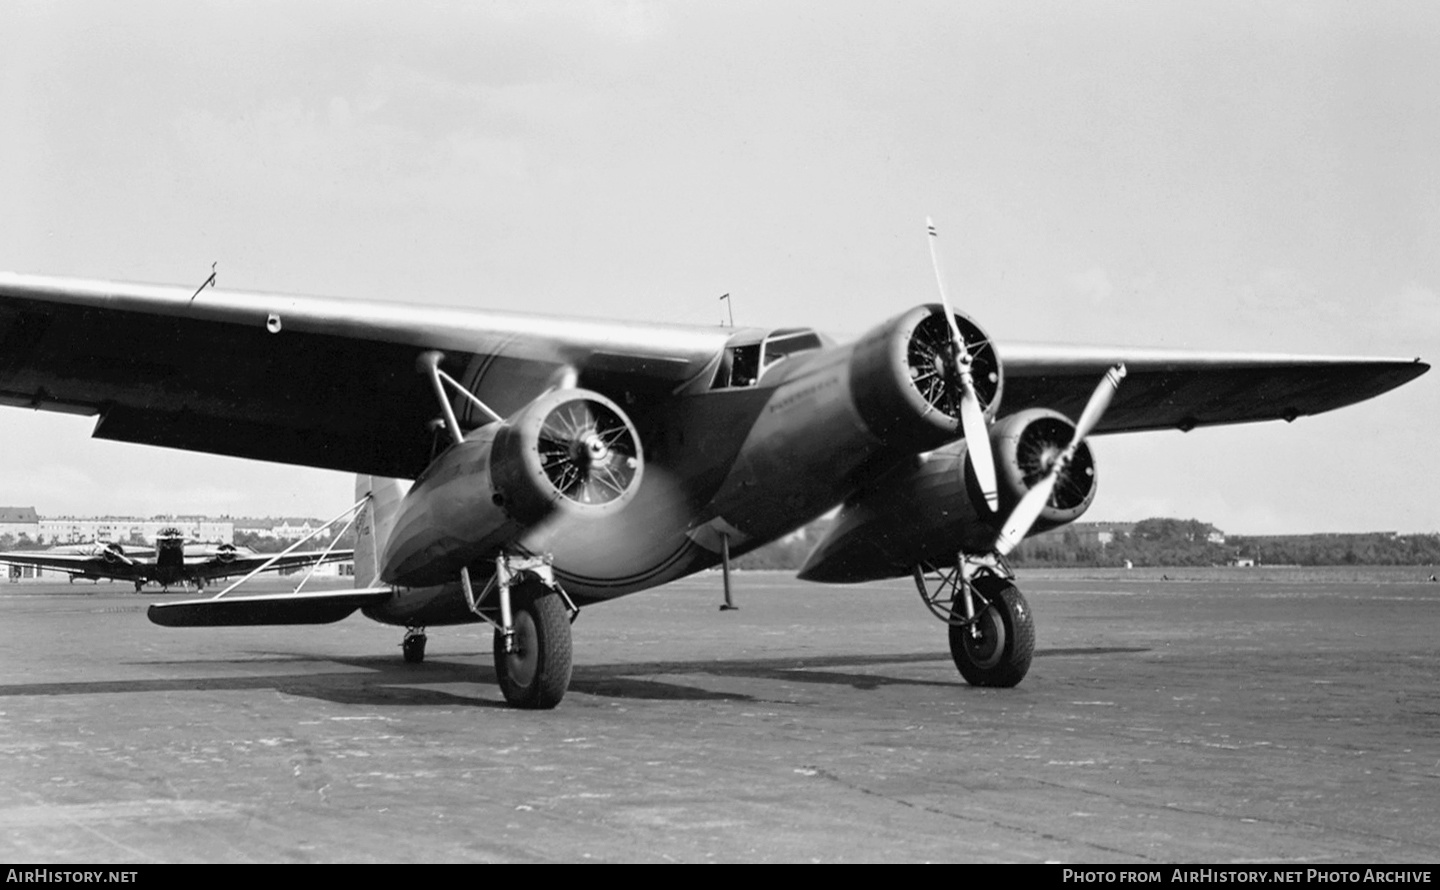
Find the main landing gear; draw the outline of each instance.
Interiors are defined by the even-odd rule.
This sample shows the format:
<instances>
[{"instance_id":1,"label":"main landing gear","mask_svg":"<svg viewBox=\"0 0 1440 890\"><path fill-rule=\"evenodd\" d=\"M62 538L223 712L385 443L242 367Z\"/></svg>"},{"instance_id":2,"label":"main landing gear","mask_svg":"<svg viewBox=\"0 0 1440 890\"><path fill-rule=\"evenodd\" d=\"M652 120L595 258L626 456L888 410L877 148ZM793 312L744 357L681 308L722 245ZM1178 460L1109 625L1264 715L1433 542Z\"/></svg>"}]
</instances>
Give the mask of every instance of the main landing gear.
<instances>
[{"instance_id":1,"label":"main landing gear","mask_svg":"<svg viewBox=\"0 0 1440 890\"><path fill-rule=\"evenodd\" d=\"M921 566L914 567L914 578L922 598L933 613L948 624L951 655L960 673L970 685L985 687L1014 687L1026 676L1033 656L1035 637L1033 617L1025 599L1013 582L1013 576L1001 561L987 558L983 560L961 560L957 567L938 569Z\"/></svg>"},{"instance_id":2,"label":"main landing gear","mask_svg":"<svg viewBox=\"0 0 1440 890\"><path fill-rule=\"evenodd\" d=\"M498 626L493 634L493 654L498 683L507 702L516 707L531 709L549 709L558 705L568 688L572 670L572 645L570 616L559 593L532 579L512 587L513 627L509 636Z\"/></svg>"},{"instance_id":3,"label":"main landing gear","mask_svg":"<svg viewBox=\"0 0 1440 890\"><path fill-rule=\"evenodd\" d=\"M469 610L494 627L493 652L495 670L501 693L511 706L528 709L550 709L559 704L568 689L572 671L572 647L571 624L579 611L555 579L548 558L502 556L496 560L496 572L477 597L471 585L468 569L461 572L461 580ZM422 663L427 639L424 627L410 626L402 642L402 654L407 663Z\"/></svg>"}]
</instances>

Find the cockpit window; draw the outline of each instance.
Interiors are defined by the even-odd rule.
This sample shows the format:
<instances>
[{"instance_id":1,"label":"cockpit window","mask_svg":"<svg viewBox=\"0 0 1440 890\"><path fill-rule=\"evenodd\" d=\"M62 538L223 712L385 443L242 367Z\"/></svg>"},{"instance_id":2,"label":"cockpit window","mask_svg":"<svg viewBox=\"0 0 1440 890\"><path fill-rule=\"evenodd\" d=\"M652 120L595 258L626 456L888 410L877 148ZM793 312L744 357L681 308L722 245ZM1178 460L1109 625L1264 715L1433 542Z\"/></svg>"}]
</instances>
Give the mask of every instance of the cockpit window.
<instances>
[{"instance_id":1,"label":"cockpit window","mask_svg":"<svg viewBox=\"0 0 1440 890\"><path fill-rule=\"evenodd\" d=\"M814 331L807 329L781 329L773 332L760 342L733 345L726 348L712 384L712 389L730 388L755 386L766 371L783 360L799 353L819 349L824 345L821 339Z\"/></svg>"},{"instance_id":2,"label":"cockpit window","mask_svg":"<svg viewBox=\"0 0 1440 890\"><path fill-rule=\"evenodd\" d=\"M718 369L712 388L746 387L755 385L759 380L761 344L756 343L727 348Z\"/></svg>"}]
</instances>

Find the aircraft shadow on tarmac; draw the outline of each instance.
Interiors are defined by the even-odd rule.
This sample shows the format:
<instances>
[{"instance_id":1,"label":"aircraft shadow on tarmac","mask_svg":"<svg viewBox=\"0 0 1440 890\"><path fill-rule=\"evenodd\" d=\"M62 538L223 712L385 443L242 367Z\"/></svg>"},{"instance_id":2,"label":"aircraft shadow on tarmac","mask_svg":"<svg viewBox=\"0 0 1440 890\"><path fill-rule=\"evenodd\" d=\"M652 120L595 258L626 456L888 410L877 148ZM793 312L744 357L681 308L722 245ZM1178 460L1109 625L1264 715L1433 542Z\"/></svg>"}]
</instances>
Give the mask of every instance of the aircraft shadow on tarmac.
<instances>
[{"instance_id":1,"label":"aircraft shadow on tarmac","mask_svg":"<svg viewBox=\"0 0 1440 890\"><path fill-rule=\"evenodd\" d=\"M350 658L324 658L266 653L267 657L237 661L184 660L135 662L146 666L235 664L256 665L308 662L329 662L366 671L238 676L0 684L0 697L224 690L272 690L286 694L315 698L341 704L506 707L505 702L425 687L446 683L494 683L494 668L467 659L481 657L481 653L456 653L453 657L467 660L430 659L420 664L407 664L391 655ZM661 675L696 675L846 686L865 692L893 685L968 688L959 682L919 680L836 669L951 660L948 652L739 659L708 661L655 661L576 666L570 686L572 691L608 698L659 700L755 702L767 699L744 693L721 692L656 678ZM1149 647L1094 647L1036 651L1036 657L1128 654L1148 652Z\"/></svg>"}]
</instances>

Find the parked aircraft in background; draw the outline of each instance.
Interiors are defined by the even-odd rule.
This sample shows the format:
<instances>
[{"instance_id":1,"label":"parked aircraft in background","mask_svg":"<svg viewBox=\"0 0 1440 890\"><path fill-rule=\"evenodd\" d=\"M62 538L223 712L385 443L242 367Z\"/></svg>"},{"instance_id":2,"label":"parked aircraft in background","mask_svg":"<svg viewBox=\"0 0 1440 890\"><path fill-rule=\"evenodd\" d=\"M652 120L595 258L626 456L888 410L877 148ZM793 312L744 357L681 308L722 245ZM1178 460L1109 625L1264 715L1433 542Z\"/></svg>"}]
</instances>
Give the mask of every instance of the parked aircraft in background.
<instances>
[{"instance_id":1,"label":"parked aircraft in background","mask_svg":"<svg viewBox=\"0 0 1440 890\"><path fill-rule=\"evenodd\" d=\"M248 574L271 560L275 554L263 554L231 544L189 543L179 529L169 527L159 533L155 547L133 547L116 543L68 545L44 551L0 552L0 564L31 567L68 573L72 578L125 580L133 583L138 593L148 583L157 583L167 590L170 586L189 585L201 590L212 581ZM353 550L288 553L267 567L266 571L286 571L323 562L345 561L353 558Z\"/></svg>"},{"instance_id":2,"label":"parked aircraft in background","mask_svg":"<svg viewBox=\"0 0 1440 890\"><path fill-rule=\"evenodd\" d=\"M956 667L973 685L1014 686L1028 671L1034 644L1034 621L1003 557L1026 534L1075 521L1093 501L1098 478L1086 435L1303 417L1377 396L1427 371L1420 359L1330 358L1129 348L995 345L974 320L941 304L915 306L842 346L809 329L700 328L224 291L0 274L0 405L95 415L96 437L357 472L356 590L200 600L151 606L150 619L166 626L325 623L361 610L372 619L404 627L406 660L422 659L426 626L482 621L494 624L494 660L503 696L517 707L554 707L568 688L571 666L571 623L580 607L667 583L768 543L838 506L840 515L803 568L802 577L829 583L912 576L931 610L947 624Z\"/></svg>"}]
</instances>

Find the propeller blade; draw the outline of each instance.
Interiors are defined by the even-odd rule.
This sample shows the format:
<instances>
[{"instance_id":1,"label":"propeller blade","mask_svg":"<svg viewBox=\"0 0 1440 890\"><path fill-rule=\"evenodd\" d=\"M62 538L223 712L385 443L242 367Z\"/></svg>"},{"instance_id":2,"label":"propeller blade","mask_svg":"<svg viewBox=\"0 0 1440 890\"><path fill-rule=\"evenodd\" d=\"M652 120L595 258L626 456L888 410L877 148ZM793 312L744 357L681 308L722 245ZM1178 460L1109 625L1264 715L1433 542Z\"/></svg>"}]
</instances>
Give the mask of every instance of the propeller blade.
<instances>
[{"instance_id":1,"label":"propeller blade","mask_svg":"<svg viewBox=\"0 0 1440 890\"><path fill-rule=\"evenodd\" d=\"M993 512L999 509L997 475L988 435L988 428L974 384L971 368L972 359L954 316L945 286L936 246L938 234L932 218L927 217L928 242L943 309L951 334L955 350L953 371L963 390L960 406L960 416L962 432L968 444L971 465L988 507Z\"/></svg>"},{"instance_id":2,"label":"propeller blade","mask_svg":"<svg viewBox=\"0 0 1440 890\"><path fill-rule=\"evenodd\" d=\"M997 476L987 425L972 383L968 374L964 377L965 389L961 404L962 429L967 443L970 462L978 483L988 507L993 514L999 508Z\"/></svg>"},{"instance_id":3,"label":"propeller blade","mask_svg":"<svg viewBox=\"0 0 1440 890\"><path fill-rule=\"evenodd\" d=\"M935 274L943 308L958 354L967 365L970 357L964 340L954 319L954 313L948 297L935 244L938 238L937 230L931 218L927 216L927 230L929 238L928 242Z\"/></svg>"},{"instance_id":4,"label":"propeller blade","mask_svg":"<svg viewBox=\"0 0 1440 890\"><path fill-rule=\"evenodd\" d=\"M1053 493L1061 475L1070 463L1083 440L1100 421L1127 372L1122 362L1108 370L1089 399L1069 444L1055 459L1046 475L1022 496L996 540L994 549L1002 556L1006 555L1022 541L1040 515Z\"/></svg>"},{"instance_id":5,"label":"propeller blade","mask_svg":"<svg viewBox=\"0 0 1440 890\"><path fill-rule=\"evenodd\" d=\"M1121 381L1127 375L1127 369L1122 362L1108 370L1087 404L1077 424L1074 436L1072 438L1072 448L1077 447L1080 441L1087 437L1106 411Z\"/></svg>"},{"instance_id":6,"label":"propeller blade","mask_svg":"<svg viewBox=\"0 0 1440 890\"><path fill-rule=\"evenodd\" d=\"M1040 515L1058 483L1061 461L1057 459L1050 472L1024 495L1016 506L996 541L995 548L1002 556L1007 554L1022 541Z\"/></svg>"}]
</instances>

